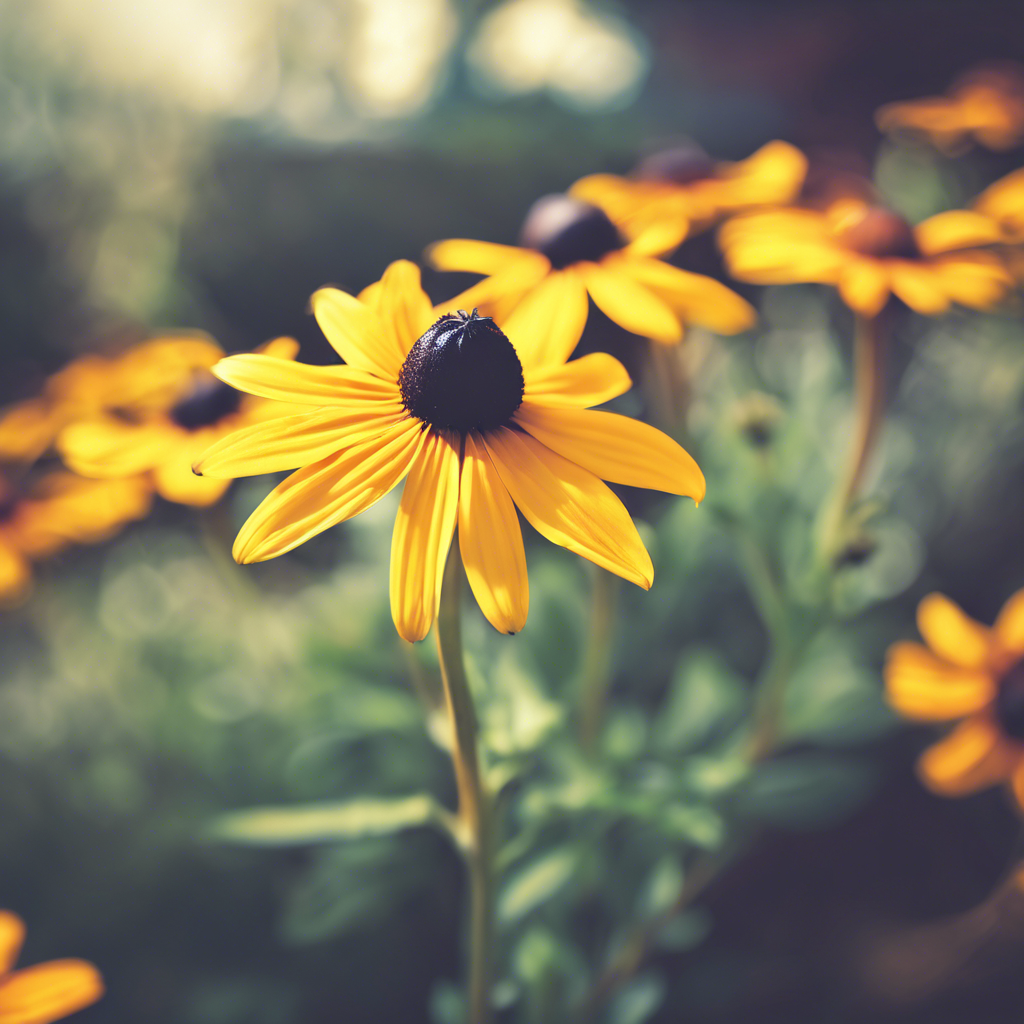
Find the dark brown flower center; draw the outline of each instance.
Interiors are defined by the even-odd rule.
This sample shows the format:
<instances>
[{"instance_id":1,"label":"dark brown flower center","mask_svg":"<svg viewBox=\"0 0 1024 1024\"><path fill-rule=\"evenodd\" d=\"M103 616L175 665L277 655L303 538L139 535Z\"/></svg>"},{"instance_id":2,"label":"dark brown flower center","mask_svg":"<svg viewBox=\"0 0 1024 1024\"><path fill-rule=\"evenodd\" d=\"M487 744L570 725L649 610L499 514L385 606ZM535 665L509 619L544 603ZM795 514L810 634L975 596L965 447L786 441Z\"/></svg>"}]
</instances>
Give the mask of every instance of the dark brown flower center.
<instances>
[{"instance_id":1,"label":"dark brown flower center","mask_svg":"<svg viewBox=\"0 0 1024 1024\"><path fill-rule=\"evenodd\" d=\"M620 249L626 244L615 226L604 212L597 207L563 194L546 195L535 202L528 213L521 234L521 241L524 246L538 250L549 259L554 269L562 269L576 262L600 260L607 253Z\"/></svg>"},{"instance_id":2,"label":"dark brown flower center","mask_svg":"<svg viewBox=\"0 0 1024 1024\"><path fill-rule=\"evenodd\" d=\"M633 176L641 180L666 182L682 185L713 177L716 169L716 163L697 143L689 143L654 153L643 160L636 166Z\"/></svg>"},{"instance_id":3,"label":"dark brown flower center","mask_svg":"<svg viewBox=\"0 0 1024 1024\"><path fill-rule=\"evenodd\" d=\"M914 258L920 255L911 226L899 215L881 206L869 206L859 218L841 230L842 241L851 249L864 255L879 257Z\"/></svg>"},{"instance_id":4,"label":"dark brown flower center","mask_svg":"<svg viewBox=\"0 0 1024 1024\"><path fill-rule=\"evenodd\" d=\"M998 681L998 691L994 703L994 713L997 721L1005 734L1016 740L1024 742L1024 659L1021 659L1008 669Z\"/></svg>"},{"instance_id":5,"label":"dark brown flower center","mask_svg":"<svg viewBox=\"0 0 1024 1024\"><path fill-rule=\"evenodd\" d=\"M188 392L170 411L170 419L185 430L194 431L216 423L225 417L237 412L243 394L210 374L204 372L194 378Z\"/></svg>"},{"instance_id":6,"label":"dark brown flower center","mask_svg":"<svg viewBox=\"0 0 1024 1024\"><path fill-rule=\"evenodd\" d=\"M522 367L512 343L490 318L460 310L443 316L416 341L405 360L398 381L404 405L410 413L432 427L463 432L492 430L507 423L522 403L525 388Z\"/></svg>"}]
</instances>

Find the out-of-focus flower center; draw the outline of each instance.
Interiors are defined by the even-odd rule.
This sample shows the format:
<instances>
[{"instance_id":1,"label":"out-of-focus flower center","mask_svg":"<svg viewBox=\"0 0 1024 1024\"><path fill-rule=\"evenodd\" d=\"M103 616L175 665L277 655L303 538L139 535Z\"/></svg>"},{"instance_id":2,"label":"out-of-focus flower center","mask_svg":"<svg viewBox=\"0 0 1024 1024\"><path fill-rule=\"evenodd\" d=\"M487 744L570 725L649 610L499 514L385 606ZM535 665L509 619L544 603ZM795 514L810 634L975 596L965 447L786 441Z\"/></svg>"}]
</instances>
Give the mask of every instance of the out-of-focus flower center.
<instances>
[{"instance_id":1,"label":"out-of-focus flower center","mask_svg":"<svg viewBox=\"0 0 1024 1024\"><path fill-rule=\"evenodd\" d=\"M655 153L639 162L633 176L641 180L666 182L682 185L714 177L717 163L699 146L694 143L689 143Z\"/></svg>"},{"instance_id":2,"label":"out-of-focus flower center","mask_svg":"<svg viewBox=\"0 0 1024 1024\"><path fill-rule=\"evenodd\" d=\"M997 694L994 704L995 717L1005 734L1024 743L1024 659L1021 659L1008 669L999 680Z\"/></svg>"},{"instance_id":3,"label":"out-of-focus flower center","mask_svg":"<svg viewBox=\"0 0 1024 1024\"><path fill-rule=\"evenodd\" d=\"M491 430L506 424L522 402L525 387L522 367L512 343L490 318L460 311L443 316L416 341L405 360L398 381L404 405L410 413L432 427L463 432Z\"/></svg>"},{"instance_id":4,"label":"out-of-focus flower center","mask_svg":"<svg viewBox=\"0 0 1024 1024\"><path fill-rule=\"evenodd\" d=\"M187 393L170 411L170 417L178 426L190 431L209 426L238 411L242 396L241 392L222 382L206 371L195 376Z\"/></svg>"},{"instance_id":5,"label":"out-of-focus flower center","mask_svg":"<svg viewBox=\"0 0 1024 1024\"><path fill-rule=\"evenodd\" d=\"M554 269L561 269L580 261L598 261L608 253L622 248L626 243L606 214L599 208L566 195L558 194L545 196L535 202L528 213L521 234L521 241L524 246L538 250L549 259Z\"/></svg>"},{"instance_id":6,"label":"out-of-focus flower center","mask_svg":"<svg viewBox=\"0 0 1024 1024\"><path fill-rule=\"evenodd\" d=\"M829 210L838 237L849 248L866 256L907 258L912 259L920 255L911 226L903 217L881 206L839 202Z\"/></svg>"}]
</instances>

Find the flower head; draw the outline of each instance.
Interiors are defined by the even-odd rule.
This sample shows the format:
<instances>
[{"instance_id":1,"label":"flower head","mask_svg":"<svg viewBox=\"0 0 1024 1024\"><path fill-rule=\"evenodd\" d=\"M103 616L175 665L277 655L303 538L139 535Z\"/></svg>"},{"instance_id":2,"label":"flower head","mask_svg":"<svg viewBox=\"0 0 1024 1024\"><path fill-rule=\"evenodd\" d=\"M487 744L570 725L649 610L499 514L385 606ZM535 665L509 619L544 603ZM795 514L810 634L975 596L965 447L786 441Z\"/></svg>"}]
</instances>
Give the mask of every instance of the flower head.
<instances>
[{"instance_id":1,"label":"flower head","mask_svg":"<svg viewBox=\"0 0 1024 1024\"><path fill-rule=\"evenodd\" d=\"M717 280L673 267L657 258L675 249L686 235L688 224L652 221L634 231L617 227L602 208L570 195L547 195L536 202L526 218L519 247L462 239L440 241L429 248L427 257L437 269L481 273L488 277L451 301L455 304L474 307L502 321L527 296L537 292L585 319L589 297L612 320L630 332L670 345L681 342L687 323L701 324L723 334L733 334L751 327L756 317L749 304Z\"/></svg>"},{"instance_id":2,"label":"flower head","mask_svg":"<svg viewBox=\"0 0 1024 1024\"><path fill-rule=\"evenodd\" d=\"M966 150L975 142L987 148L998 151L1010 149L1024 141L1024 71L1015 65L979 68L963 76L951 86L947 95L887 104L877 111L876 122L880 131L893 135L905 135L926 140L941 151L952 154Z\"/></svg>"},{"instance_id":3,"label":"flower head","mask_svg":"<svg viewBox=\"0 0 1024 1024\"><path fill-rule=\"evenodd\" d=\"M410 641L424 638L436 615L443 569L455 531L470 586L485 616L500 632L515 633L525 624L529 604L525 553L516 507L543 536L646 588L651 584L654 568L627 511L603 480L703 498L704 478L690 455L660 431L625 417L589 409L627 391L631 381L619 362L600 352L567 363L582 331L586 310L555 289L538 290L503 323L463 310L438 316L421 288L418 268L401 260L357 298L331 287L318 291L311 301L318 323L346 365L324 367L285 362L262 355L229 356L213 368L218 378L250 393L304 406L306 411L268 420L223 438L196 462L195 472L220 478L295 469L259 506L240 530L232 552L239 562L256 562L283 554L330 527L369 508L405 478L405 485L393 534L390 577L392 613L399 633Z\"/></svg>"},{"instance_id":4,"label":"flower head","mask_svg":"<svg viewBox=\"0 0 1024 1024\"><path fill-rule=\"evenodd\" d=\"M113 398L92 415L74 419L58 436L57 447L68 466L83 476L112 479L148 474L157 492L167 500L194 506L207 506L219 500L228 486L228 481L198 478L190 471L193 460L220 437L278 411L273 404L244 396L215 378L210 370L225 354L210 338L157 339L127 353L116 365L116 380L122 385L119 398ZM279 338L262 348L268 358L290 362L299 347L291 338Z\"/></svg>"},{"instance_id":5,"label":"flower head","mask_svg":"<svg viewBox=\"0 0 1024 1024\"><path fill-rule=\"evenodd\" d=\"M78 959L55 960L16 970L14 966L24 940L25 927L18 915L0 909L0 1023L5 1024L45 1024L62 1019L94 1003L103 995L104 987L100 974L92 964Z\"/></svg>"},{"instance_id":6,"label":"flower head","mask_svg":"<svg viewBox=\"0 0 1024 1024\"><path fill-rule=\"evenodd\" d=\"M917 766L922 780L932 791L949 796L965 795L1003 781L1010 781L1020 807L1024 810L1024 589L1009 598L991 629L973 620L948 598L938 594L928 595L918 607L918 627L927 646L906 641L891 646L884 669L888 701L901 715L921 721L962 721L942 740L924 752Z\"/></svg>"},{"instance_id":7,"label":"flower head","mask_svg":"<svg viewBox=\"0 0 1024 1024\"><path fill-rule=\"evenodd\" d=\"M27 594L32 575L31 562L54 554L72 544L96 543L108 539L127 523L145 516L151 504L152 486L145 478L138 476L115 480L87 480L62 470L46 472L26 484L12 471L0 471L0 604L15 603Z\"/></svg>"},{"instance_id":8,"label":"flower head","mask_svg":"<svg viewBox=\"0 0 1024 1024\"><path fill-rule=\"evenodd\" d=\"M741 214L720 227L719 240L729 272L738 279L758 284L813 282L836 285L844 302L866 318L878 315L892 293L922 315L939 315L955 302L977 309L990 309L1002 301L1013 287L1013 280L1000 257L979 247L998 242L998 234L990 219L972 211L956 210L939 214L913 227L891 210L857 197L835 200L824 211L792 207Z\"/></svg>"},{"instance_id":9,"label":"flower head","mask_svg":"<svg viewBox=\"0 0 1024 1024\"><path fill-rule=\"evenodd\" d=\"M569 191L570 195L600 207L620 229L637 231L647 224L666 223L676 225L686 234L705 229L724 217L743 209L791 202L799 192L807 170L807 159L797 148L783 141L772 141L746 159L735 163L714 161L696 144L691 143L656 153L642 161L630 177L601 174L587 176L574 184Z\"/></svg>"}]
</instances>

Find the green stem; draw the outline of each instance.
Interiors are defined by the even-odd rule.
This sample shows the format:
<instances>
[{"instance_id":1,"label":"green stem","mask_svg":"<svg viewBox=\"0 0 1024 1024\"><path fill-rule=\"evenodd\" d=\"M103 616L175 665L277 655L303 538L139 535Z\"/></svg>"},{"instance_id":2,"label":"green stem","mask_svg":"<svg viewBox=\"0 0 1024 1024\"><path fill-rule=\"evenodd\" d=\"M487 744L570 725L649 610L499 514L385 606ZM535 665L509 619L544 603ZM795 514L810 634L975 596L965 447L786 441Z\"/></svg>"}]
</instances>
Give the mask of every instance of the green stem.
<instances>
[{"instance_id":1,"label":"green stem","mask_svg":"<svg viewBox=\"0 0 1024 1024\"><path fill-rule=\"evenodd\" d=\"M619 581L617 576L596 567L593 574L591 611L588 641L585 652L580 685L580 739L583 750L593 754L604 718L611 677L611 654Z\"/></svg>"},{"instance_id":2,"label":"green stem","mask_svg":"<svg viewBox=\"0 0 1024 1024\"><path fill-rule=\"evenodd\" d=\"M449 554L443 579L436 633L445 703L451 725L452 756L459 801L458 814L469 875L470 914L469 935L468 1024L488 1024L492 1019L490 994L492 974L493 914L494 901L492 871L493 849L490 800L482 781L477 748L477 721L463 663L460 613L462 569L457 549Z\"/></svg>"}]
</instances>

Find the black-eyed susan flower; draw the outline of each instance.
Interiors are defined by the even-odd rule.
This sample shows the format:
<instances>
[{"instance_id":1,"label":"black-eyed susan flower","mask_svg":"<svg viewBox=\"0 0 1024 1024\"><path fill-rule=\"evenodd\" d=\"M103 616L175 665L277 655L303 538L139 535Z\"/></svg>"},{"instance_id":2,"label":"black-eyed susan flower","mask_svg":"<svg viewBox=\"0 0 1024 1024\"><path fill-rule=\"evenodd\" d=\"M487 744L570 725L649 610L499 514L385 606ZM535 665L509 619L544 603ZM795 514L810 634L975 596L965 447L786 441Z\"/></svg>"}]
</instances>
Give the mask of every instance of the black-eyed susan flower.
<instances>
[{"instance_id":1,"label":"black-eyed susan flower","mask_svg":"<svg viewBox=\"0 0 1024 1024\"><path fill-rule=\"evenodd\" d=\"M1001 303L1013 286L1013 279L999 255L980 248L998 241L991 221L974 211L956 210L938 214L913 227L893 211L860 199L844 198L822 210L791 207L740 214L719 228L719 241L729 273L739 280L760 284L814 282L836 285L844 302L863 317L876 317L892 293L922 315L938 315L955 303L978 309L989 309Z\"/></svg>"},{"instance_id":2,"label":"black-eyed susan flower","mask_svg":"<svg viewBox=\"0 0 1024 1024\"><path fill-rule=\"evenodd\" d=\"M76 419L61 431L56 444L67 466L84 476L110 479L149 474L156 492L168 500L194 506L211 505L222 497L230 481L196 477L191 470L192 462L222 436L280 411L274 404L246 396L215 378L210 370L225 354L212 339L194 338L180 342L163 340L146 344L122 357L115 374L125 387L121 400L90 417ZM283 362L293 360L299 346L293 339L280 337L262 348L266 358ZM155 359L154 346L161 357Z\"/></svg>"},{"instance_id":3,"label":"black-eyed susan flower","mask_svg":"<svg viewBox=\"0 0 1024 1024\"><path fill-rule=\"evenodd\" d=\"M220 478L295 469L259 506L240 530L232 553L239 562L258 562L281 554L368 508L406 478L392 540L390 587L392 612L399 633L409 641L423 639L436 616L443 570L455 531L469 584L485 616L500 632L515 633L525 624L528 607L527 567L516 507L542 536L647 589L652 583L653 566L625 507L602 480L702 498L705 480L692 457L659 430L625 417L589 409L627 391L631 383L621 363L600 352L567 363L582 331L585 314L557 289L539 289L499 328L493 319L462 311L437 316L421 287L417 267L399 260L360 299L328 287L312 296L313 313L327 338L347 365L326 367L289 363L262 355L231 356L213 367L217 377L251 394L306 406L308 411L269 420L222 439L196 463L196 472Z\"/></svg>"},{"instance_id":4,"label":"black-eyed susan flower","mask_svg":"<svg viewBox=\"0 0 1024 1024\"><path fill-rule=\"evenodd\" d=\"M26 482L13 473L0 471L0 603L13 604L25 596L31 582L33 561L48 557L73 544L98 543L111 537L129 522L143 518L151 505L152 485L141 476L115 480L88 480L62 470L52 470Z\"/></svg>"},{"instance_id":5,"label":"black-eyed susan flower","mask_svg":"<svg viewBox=\"0 0 1024 1024\"><path fill-rule=\"evenodd\" d=\"M949 90L947 95L887 104L876 112L876 122L880 131L892 135L904 135L930 142L936 149L949 154L961 152L975 143L996 151L1011 149L1024 141L1024 70L1014 64L998 67L978 68L961 77Z\"/></svg>"},{"instance_id":6,"label":"black-eyed susan flower","mask_svg":"<svg viewBox=\"0 0 1024 1024\"><path fill-rule=\"evenodd\" d=\"M688 225L655 220L631 234L620 231L601 208L566 195L550 195L537 200L525 220L520 247L462 239L442 240L428 249L428 258L437 269L485 274L487 278L452 300L503 320L527 295L540 292L549 308L562 308L571 321L585 321L589 297L611 319L626 330L664 344L681 342L686 324L699 324L723 334L733 334L751 327L756 317L749 304L717 280L676 268L656 258L674 250L684 238Z\"/></svg>"},{"instance_id":7,"label":"black-eyed susan flower","mask_svg":"<svg viewBox=\"0 0 1024 1024\"><path fill-rule=\"evenodd\" d=\"M785 142L777 140L767 144L742 162L716 162L694 143L655 153L641 162L630 177L602 174L590 175L576 182L569 190L569 195L601 208L621 230L635 232L650 224L665 223L676 225L685 234L702 230L737 211L765 205L781 205L793 201L801 189L807 170L807 159L799 149Z\"/></svg>"},{"instance_id":8,"label":"black-eyed susan flower","mask_svg":"<svg viewBox=\"0 0 1024 1024\"><path fill-rule=\"evenodd\" d=\"M931 594L918 605L918 628L927 646L905 641L890 647L884 671L888 702L898 713L914 720L932 722L962 720L945 738L925 751L918 762L919 776L932 791L949 796L965 795L1007 780L1024 810L1024 589L1009 598L991 629L968 617L956 604L940 594Z\"/></svg>"},{"instance_id":9,"label":"black-eyed susan flower","mask_svg":"<svg viewBox=\"0 0 1024 1024\"><path fill-rule=\"evenodd\" d=\"M13 969L24 941L25 927L20 917L10 911L0 910L0 1024L45 1024L62 1019L96 1002L104 993L103 979L93 964L79 959L65 959L50 961L17 970Z\"/></svg>"}]
</instances>

